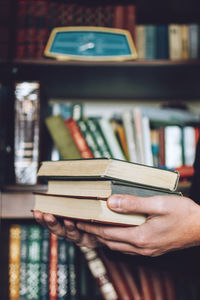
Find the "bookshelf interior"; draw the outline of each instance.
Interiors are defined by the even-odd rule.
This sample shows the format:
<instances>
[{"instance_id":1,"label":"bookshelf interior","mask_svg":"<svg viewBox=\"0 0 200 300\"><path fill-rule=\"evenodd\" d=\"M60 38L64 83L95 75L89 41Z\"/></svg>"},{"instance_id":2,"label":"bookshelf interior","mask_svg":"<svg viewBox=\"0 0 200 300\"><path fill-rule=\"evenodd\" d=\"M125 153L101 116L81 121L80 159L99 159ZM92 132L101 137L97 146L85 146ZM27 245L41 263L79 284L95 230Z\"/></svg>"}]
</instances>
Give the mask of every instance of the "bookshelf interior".
<instances>
[{"instance_id":1,"label":"bookshelf interior","mask_svg":"<svg viewBox=\"0 0 200 300\"><path fill-rule=\"evenodd\" d=\"M125 103L127 106L135 103L142 105L149 103L150 105L168 103L174 104L183 103L193 108L200 112L199 100L200 96L200 87L199 83L200 73L200 58L172 60L168 59L143 59L134 61L116 62L92 62L58 61L42 57L33 58L15 57L14 52L17 46L15 42L17 33L15 23L17 17L16 13L20 0L4 0L0 5L0 16L2 16L1 10L7 13L7 17L2 18L0 22L0 31L9 36L5 39L0 37L0 80L1 86L5 87L7 94L4 109L8 113L1 116L0 125L7 128L3 135L5 141L0 150L7 163L0 175L2 184L1 189L1 216L2 220L1 227L1 238L6 247L1 247L1 255L4 259L5 278L8 271L5 263L8 259L8 228L13 223L20 223L31 224L35 222L30 211L33 203L33 191L46 191L46 185L23 186L17 186L13 177L14 131L14 83L24 81L38 81L40 85L40 134L43 138L40 143L40 161L49 159L48 147L50 142L43 120L47 116L48 104L49 99L66 99L71 102L79 100L83 103L102 103L103 108L105 103L115 106ZM136 4L137 10L137 24L163 24L177 23L181 24L200 23L198 0L169 0L164 2L153 0L150 6L147 0L131 1L96 1L94 5L92 1L86 1L76 0L77 5L89 4L93 6L99 5L128 5ZM8 283L4 277L1 281L3 289L3 299L8 299ZM179 190L188 195L190 183L184 182L179 185ZM57 2L71 3L71 1L60 1L52 0L51 3L56 5Z\"/></svg>"}]
</instances>

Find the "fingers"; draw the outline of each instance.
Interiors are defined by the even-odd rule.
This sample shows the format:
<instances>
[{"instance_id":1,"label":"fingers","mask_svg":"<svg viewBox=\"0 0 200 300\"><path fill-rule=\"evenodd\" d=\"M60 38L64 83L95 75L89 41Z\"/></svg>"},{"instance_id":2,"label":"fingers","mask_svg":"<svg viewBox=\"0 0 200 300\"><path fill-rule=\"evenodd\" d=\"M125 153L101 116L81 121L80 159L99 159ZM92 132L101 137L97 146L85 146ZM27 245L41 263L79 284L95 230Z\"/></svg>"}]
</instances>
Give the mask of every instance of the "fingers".
<instances>
[{"instance_id":1,"label":"fingers","mask_svg":"<svg viewBox=\"0 0 200 300\"><path fill-rule=\"evenodd\" d=\"M165 196L159 197L161 196L147 197L139 197L139 196L120 194L122 195L113 195L108 199L107 204L110 209L121 213L142 213L151 215L152 214L164 214L165 212L165 206L166 198L169 196Z\"/></svg>"},{"instance_id":2,"label":"fingers","mask_svg":"<svg viewBox=\"0 0 200 300\"><path fill-rule=\"evenodd\" d=\"M105 240L115 241L129 243L135 243L133 242L135 239L136 243L140 235L141 231L141 226L131 227L126 227L106 226L97 224L93 224L82 222L78 222L77 224L77 228L83 231L96 236L99 238L103 238Z\"/></svg>"}]
</instances>

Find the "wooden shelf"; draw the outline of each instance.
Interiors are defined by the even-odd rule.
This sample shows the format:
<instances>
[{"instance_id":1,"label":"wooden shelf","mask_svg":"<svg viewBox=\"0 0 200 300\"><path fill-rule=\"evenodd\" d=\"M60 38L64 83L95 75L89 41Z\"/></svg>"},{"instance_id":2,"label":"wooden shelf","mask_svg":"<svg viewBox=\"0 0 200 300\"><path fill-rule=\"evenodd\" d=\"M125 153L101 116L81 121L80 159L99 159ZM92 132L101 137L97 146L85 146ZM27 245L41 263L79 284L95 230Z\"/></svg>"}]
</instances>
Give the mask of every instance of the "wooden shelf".
<instances>
[{"instance_id":1,"label":"wooden shelf","mask_svg":"<svg viewBox=\"0 0 200 300\"><path fill-rule=\"evenodd\" d=\"M48 189L46 185L24 186L14 185L16 186L6 186L1 188L1 217L4 219L29 219L33 218L33 217L31 210L32 208L33 210L34 198L33 192L44 192Z\"/></svg>"}]
</instances>

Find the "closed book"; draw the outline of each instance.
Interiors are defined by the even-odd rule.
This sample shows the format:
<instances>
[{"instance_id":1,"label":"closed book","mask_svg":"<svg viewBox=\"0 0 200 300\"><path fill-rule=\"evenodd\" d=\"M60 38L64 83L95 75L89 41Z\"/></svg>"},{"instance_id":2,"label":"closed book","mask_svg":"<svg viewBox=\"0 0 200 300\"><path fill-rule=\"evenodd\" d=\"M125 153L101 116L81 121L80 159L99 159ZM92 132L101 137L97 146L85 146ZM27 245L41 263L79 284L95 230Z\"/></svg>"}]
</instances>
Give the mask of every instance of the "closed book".
<instances>
[{"instance_id":1,"label":"closed book","mask_svg":"<svg viewBox=\"0 0 200 300\"><path fill-rule=\"evenodd\" d=\"M145 215L141 214L128 214L116 213L109 209L106 202L107 198L101 199L93 197L87 197L60 195L54 195L46 193L42 194L37 193L39 194L35 194L35 199L34 210L40 211L44 213L49 213L64 218L68 218L77 220L81 220L89 222L104 223L108 224L125 225L132 225L130 226L139 225L144 223L146 219Z\"/></svg>"},{"instance_id":2,"label":"closed book","mask_svg":"<svg viewBox=\"0 0 200 300\"><path fill-rule=\"evenodd\" d=\"M165 126L164 129L164 137L165 157L165 165L166 167L171 168L180 167L183 163L182 141L182 131L181 127L173 125L174 126Z\"/></svg>"},{"instance_id":3,"label":"closed book","mask_svg":"<svg viewBox=\"0 0 200 300\"><path fill-rule=\"evenodd\" d=\"M169 29L169 58L173 60L180 59L182 59L182 44L181 29L181 25L177 24L169 24L168 31Z\"/></svg>"},{"instance_id":4,"label":"closed book","mask_svg":"<svg viewBox=\"0 0 200 300\"><path fill-rule=\"evenodd\" d=\"M49 260L50 240L50 234L49 229L44 227L43 229L42 227L41 240L41 255L40 274L40 300L48 300L49 298Z\"/></svg>"},{"instance_id":5,"label":"closed book","mask_svg":"<svg viewBox=\"0 0 200 300\"><path fill-rule=\"evenodd\" d=\"M21 232L20 247L20 300L26 300L27 298L27 271L28 253L28 238L29 226L27 225L20 225Z\"/></svg>"},{"instance_id":6,"label":"closed book","mask_svg":"<svg viewBox=\"0 0 200 300\"><path fill-rule=\"evenodd\" d=\"M182 50L182 58L185 59L189 59L190 54L189 53L189 29L188 25L184 24L182 24L181 27L181 34Z\"/></svg>"},{"instance_id":7,"label":"closed book","mask_svg":"<svg viewBox=\"0 0 200 300\"><path fill-rule=\"evenodd\" d=\"M112 158L121 159L125 159L125 156L119 143L116 137L109 121L109 120L103 117L97 120L102 132L111 152Z\"/></svg>"},{"instance_id":8,"label":"closed book","mask_svg":"<svg viewBox=\"0 0 200 300\"><path fill-rule=\"evenodd\" d=\"M58 239L58 274L57 278L58 282L58 300L63 300L67 299L68 296L69 298L69 266L68 247L68 243L64 238L60 237Z\"/></svg>"},{"instance_id":9,"label":"closed book","mask_svg":"<svg viewBox=\"0 0 200 300\"><path fill-rule=\"evenodd\" d=\"M164 24L158 24L157 27L157 59L168 59L169 57L169 46L168 29L168 25Z\"/></svg>"},{"instance_id":10,"label":"closed book","mask_svg":"<svg viewBox=\"0 0 200 300\"><path fill-rule=\"evenodd\" d=\"M137 184L166 189L174 191L177 186L179 177L177 172L170 170L158 168L140 164L127 162L122 160L105 158L95 159L78 159L59 161L46 161L42 162L41 166L38 171L38 177L52 178L63 179L82 179L80 178L89 179L105 179L120 180L125 182L129 182Z\"/></svg>"},{"instance_id":11,"label":"closed book","mask_svg":"<svg viewBox=\"0 0 200 300\"><path fill-rule=\"evenodd\" d=\"M199 25L196 23L195 23L187 25L189 26L189 58L192 59L197 59L198 57L199 40Z\"/></svg>"},{"instance_id":12,"label":"closed book","mask_svg":"<svg viewBox=\"0 0 200 300\"><path fill-rule=\"evenodd\" d=\"M45 121L50 134L60 154L62 159L75 158L81 158L81 156L74 141L61 116L57 115L56 116L52 116L48 117Z\"/></svg>"},{"instance_id":13,"label":"closed book","mask_svg":"<svg viewBox=\"0 0 200 300\"><path fill-rule=\"evenodd\" d=\"M137 51L138 59L146 59L146 25L142 24L138 25L136 25L136 47Z\"/></svg>"},{"instance_id":14,"label":"closed book","mask_svg":"<svg viewBox=\"0 0 200 300\"><path fill-rule=\"evenodd\" d=\"M56 300L58 296L58 236L54 234L51 231L50 236L50 242L49 261L49 300Z\"/></svg>"},{"instance_id":15,"label":"closed book","mask_svg":"<svg viewBox=\"0 0 200 300\"><path fill-rule=\"evenodd\" d=\"M82 133L76 121L71 117L66 119L65 118L64 122L68 129L70 133L73 138L78 150L79 150L80 153L82 158L93 158L93 155Z\"/></svg>"},{"instance_id":16,"label":"closed book","mask_svg":"<svg viewBox=\"0 0 200 300\"><path fill-rule=\"evenodd\" d=\"M28 232L29 237L28 252L27 273L27 299L34 299L39 300L40 298L40 273L41 253L41 227L38 225L32 225L30 226L29 227L29 234Z\"/></svg>"},{"instance_id":17,"label":"closed book","mask_svg":"<svg viewBox=\"0 0 200 300\"><path fill-rule=\"evenodd\" d=\"M146 59L150 59L150 60L158 58L157 57L157 26L155 25L149 24L147 25L146 26Z\"/></svg>"},{"instance_id":18,"label":"closed book","mask_svg":"<svg viewBox=\"0 0 200 300\"><path fill-rule=\"evenodd\" d=\"M165 195L170 194L179 195L179 193L166 190L159 189L146 187L122 182L118 181L104 180L74 180L76 181L57 180L53 181L51 179L48 183L48 193L55 195L66 195L86 197L106 198L113 194L126 194L135 195L143 197L147 197L159 195Z\"/></svg>"},{"instance_id":19,"label":"closed book","mask_svg":"<svg viewBox=\"0 0 200 300\"><path fill-rule=\"evenodd\" d=\"M77 254L77 247L74 243L70 242L68 242L67 245L68 267L68 271L69 287L69 294L70 300L74 300L79 299L79 282L78 273Z\"/></svg>"},{"instance_id":20,"label":"closed book","mask_svg":"<svg viewBox=\"0 0 200 300\"><path fill-rule=\"evenodd\" d=\"M21 230L20 225L16 224L12 224L9 230L9 281L9 299L19 299L20 295L19 290L20 292L20 240Z\"/></svg>"}]
</instances>

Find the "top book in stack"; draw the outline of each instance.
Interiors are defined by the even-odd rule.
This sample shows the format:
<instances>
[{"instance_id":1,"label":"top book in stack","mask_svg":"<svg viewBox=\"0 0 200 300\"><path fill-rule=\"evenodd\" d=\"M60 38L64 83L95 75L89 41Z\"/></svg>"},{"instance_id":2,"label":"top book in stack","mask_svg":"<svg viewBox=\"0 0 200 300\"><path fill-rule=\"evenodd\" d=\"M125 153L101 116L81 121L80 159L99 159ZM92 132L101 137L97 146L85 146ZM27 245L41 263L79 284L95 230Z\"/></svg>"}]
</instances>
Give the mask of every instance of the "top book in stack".
<instances>
[{"instance_id":1,"label":"top book in stack","mask_svg":"<svg viewBox=\"0 0 200 300\"><path fill-rule=\"evenodd\" d=\"M38 177L43 177L47 179L69 180L80 179L86 180L90 179L107 180L116 180L129 183L132 183L143 186L148 186L154 188L175 191L177 187L179 177L179 173L175 171L171 170L163 169L135 163L128 162L120 160L107 158L99 158L95 159L78 159L59 161L46 161L42 162L41 166L38 172Z\"/></svg>"}]
</instances>

